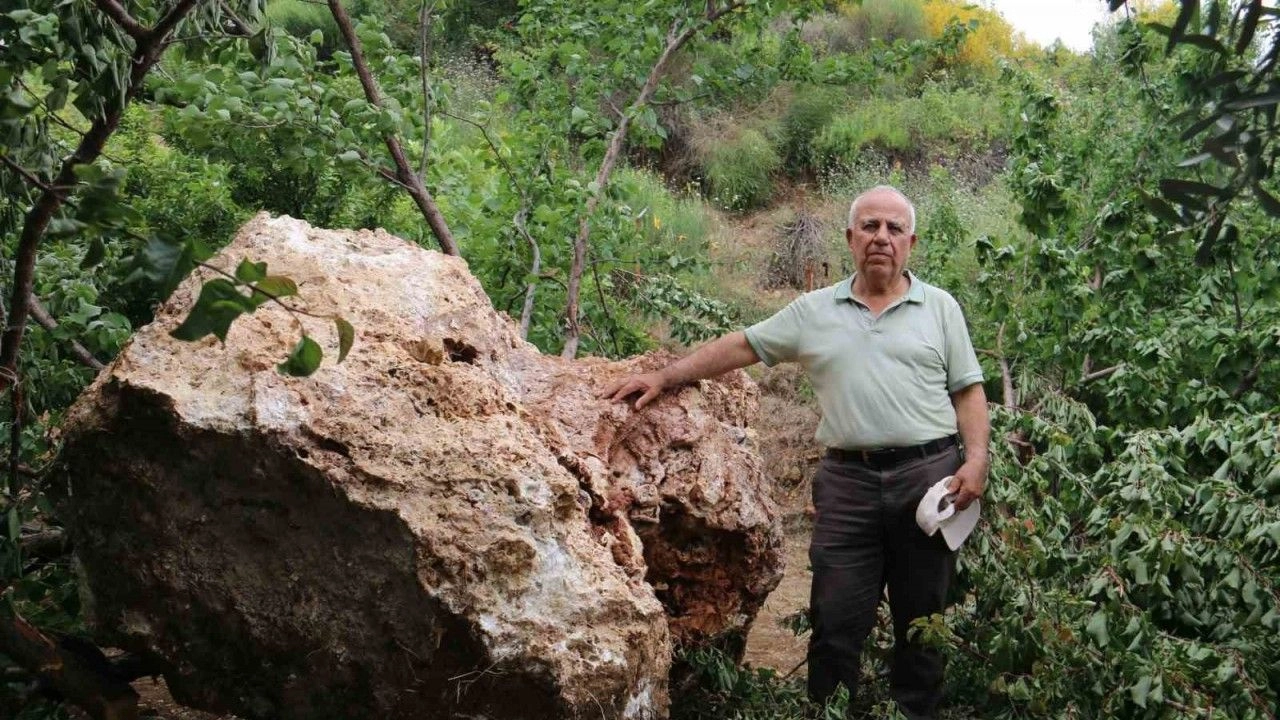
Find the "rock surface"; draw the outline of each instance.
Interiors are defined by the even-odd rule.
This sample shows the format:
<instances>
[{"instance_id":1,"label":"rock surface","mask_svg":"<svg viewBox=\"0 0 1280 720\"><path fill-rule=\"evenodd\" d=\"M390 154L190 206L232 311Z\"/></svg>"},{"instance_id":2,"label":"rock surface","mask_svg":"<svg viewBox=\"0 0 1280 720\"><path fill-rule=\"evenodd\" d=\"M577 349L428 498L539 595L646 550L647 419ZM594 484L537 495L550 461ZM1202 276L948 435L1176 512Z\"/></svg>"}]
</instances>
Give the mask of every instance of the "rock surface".
<instances>
[{"instance_id":1,"label":"rock surface","mask_svg":"<svg viewBox=\"0 0 1280 720\"><path fill-rule=\"evenodd\" d=\"M671 392L641 412L593 397L610 380L669 359L654 355L623 362L567 361L539 354L490 303L462 260L421 249L380 231L337 232L263 214L252 220L211 264L229 269L247 257L297 281L301 293L291 304L315 315L340 314L356 327L356 345L345 362L335 365L337 335L328 320L291 315L272 302L234 324L225 342L182 343L169 337L210 275L202 270L186 282L72 408L63 434L64 513L82 566L92 622L102 640L156 659L179 702L253 718L665 718L672 647L742 635L781 574L781 534L747 426L758 402L755 387L742 372ZM310 378L285 377L274 368L297 340L299 321L327 350L323 366Z\"/></svg>"}]
</instances>

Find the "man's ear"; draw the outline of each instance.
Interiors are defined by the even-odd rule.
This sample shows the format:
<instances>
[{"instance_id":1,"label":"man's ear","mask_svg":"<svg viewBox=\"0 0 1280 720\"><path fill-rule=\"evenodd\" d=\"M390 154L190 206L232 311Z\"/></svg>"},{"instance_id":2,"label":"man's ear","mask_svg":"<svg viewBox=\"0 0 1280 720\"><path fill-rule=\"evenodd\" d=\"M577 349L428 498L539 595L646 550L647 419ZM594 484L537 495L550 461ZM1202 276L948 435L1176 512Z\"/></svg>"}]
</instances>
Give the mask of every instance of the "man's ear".
<instances>
[{"instance_id":1,"label":"man's ear","mask_svg":"<svg viewBox=\"0 0 1280 720\"><path fill-rule=\"evenodd\" d=\"M914 249L917 243L918 239L917 235L913 232L910 238L910 249Z\"/></svg>"},{"instance_id":2,"label":"man's ear","mask_svg":"<svg viewBox=\"0 0 1280 720\"><path fill-rule=\"evenodd\" d=\"M852 227L846 227L845 232L846 242L852 249L853 237L853 231Z\"/></svg>"}]
</instances>

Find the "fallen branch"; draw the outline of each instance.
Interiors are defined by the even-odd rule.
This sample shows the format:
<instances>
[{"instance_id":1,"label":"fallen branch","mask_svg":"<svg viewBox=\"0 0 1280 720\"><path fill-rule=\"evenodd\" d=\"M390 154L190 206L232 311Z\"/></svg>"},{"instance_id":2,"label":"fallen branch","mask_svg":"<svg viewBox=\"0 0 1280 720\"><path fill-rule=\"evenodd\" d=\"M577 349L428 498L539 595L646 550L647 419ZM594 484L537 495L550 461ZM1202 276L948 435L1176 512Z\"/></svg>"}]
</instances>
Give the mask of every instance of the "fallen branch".
<instances>
[{"instance_id":1,"label":"fallen branch","mask_svg":"<svg viewBox=\"0 0 1280 720\"><path fill-rule=\"evenodd\" d=\"M38 300L33 295L29 300L30 305L29 310L30 315L39 324L48 331L52 333L58 329L59 325ZM94 357L90 351L74 339L67 339L74 356L83 364L97 371L103 370L106 366Z\"/></svg>"},{"instance_id":2,"label":"fallen branch","mask_svg":"<svg viewBox=\"0 0 1280 720\"><path fill-rule=\"evenodd\" d=\"M1085 384L1096 380L1105 378L1113 374L1124 367L1125 363L1121 363L1086 374L1080 379L1080 384Z\"/></svg>"},{"instance_id":3,"label":"fallen branch","mask_svg":"<svg viewBox=\"0 0 1280 720\"><path fill-rule=\"evenodd\" d=\"M21 617L12 609L7 599L0 599L0 651L32 675L40 679L49 687L84 710L95 720L135 720L139 717L137 693L125 681L112 677L94 667L84 658L58 645Z\"/></svg>"}]
</instances>

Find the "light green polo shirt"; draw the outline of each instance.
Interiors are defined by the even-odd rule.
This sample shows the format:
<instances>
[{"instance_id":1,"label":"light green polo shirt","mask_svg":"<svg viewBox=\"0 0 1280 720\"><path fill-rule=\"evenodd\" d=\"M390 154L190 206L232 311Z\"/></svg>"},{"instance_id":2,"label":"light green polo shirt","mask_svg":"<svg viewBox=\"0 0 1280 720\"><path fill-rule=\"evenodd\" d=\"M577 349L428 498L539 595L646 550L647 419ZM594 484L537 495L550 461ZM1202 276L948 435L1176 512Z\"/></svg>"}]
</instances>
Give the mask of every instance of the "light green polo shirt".
<instances>
[{"instance_id":1,"label":"light green polo shirt","mask_svg":"<svg viewBox=\"0 0 1280 720\"><path fill-rule=\"evenodd\" d=\"M768 366L787 361L798 362L808 374L823 415L815 437L828 448L869 449L909 446L941 438L958 432L950 394L984 379L960 307L951 295L909 274L910 290L876 317L851 295L852 276L835 285L804 294L771 317L746 329L745 336L759 358Z\"/></svg>"}]
</instances>

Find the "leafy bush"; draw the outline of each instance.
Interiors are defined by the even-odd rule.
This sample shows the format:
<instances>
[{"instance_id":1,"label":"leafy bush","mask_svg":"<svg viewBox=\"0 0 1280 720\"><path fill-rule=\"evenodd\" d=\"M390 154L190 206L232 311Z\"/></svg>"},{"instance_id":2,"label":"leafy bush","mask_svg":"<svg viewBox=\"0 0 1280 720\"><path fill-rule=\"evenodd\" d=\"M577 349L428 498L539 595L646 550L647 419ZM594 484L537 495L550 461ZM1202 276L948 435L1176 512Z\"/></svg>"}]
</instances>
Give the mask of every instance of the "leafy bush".
<instances>
[{"instance_id":1,"label":"leafy bush","mask_svg":"<svg viewBox=\"0 0 1280 720\"><path fill-rule=\"evenodd\" d=\"M751 128L743 128L725 138L708 152L704 169L711 197L716 204L731 210L746 210L763 205L771 197L773 190L772 176L782 167L782 159L774 147L761 131Z\"/></svg>"},{"instance_id":2,"label":"leafy bush","mask_svg":"<svg viewBox=\"0 0 1280 720\"><path fill-rule=\"evenodd\" d=\"M928 35L937 38L944 34L949 24L954 22L965 23L975 22L975 26L967 33L956 53L948 59L942 61L943 65L963 77L992 77L996 72L999 59L1011 56L1015 49L1013 28L998 12L963 0L924 0L923 12Z\"/></svg>"}]
</instances>

